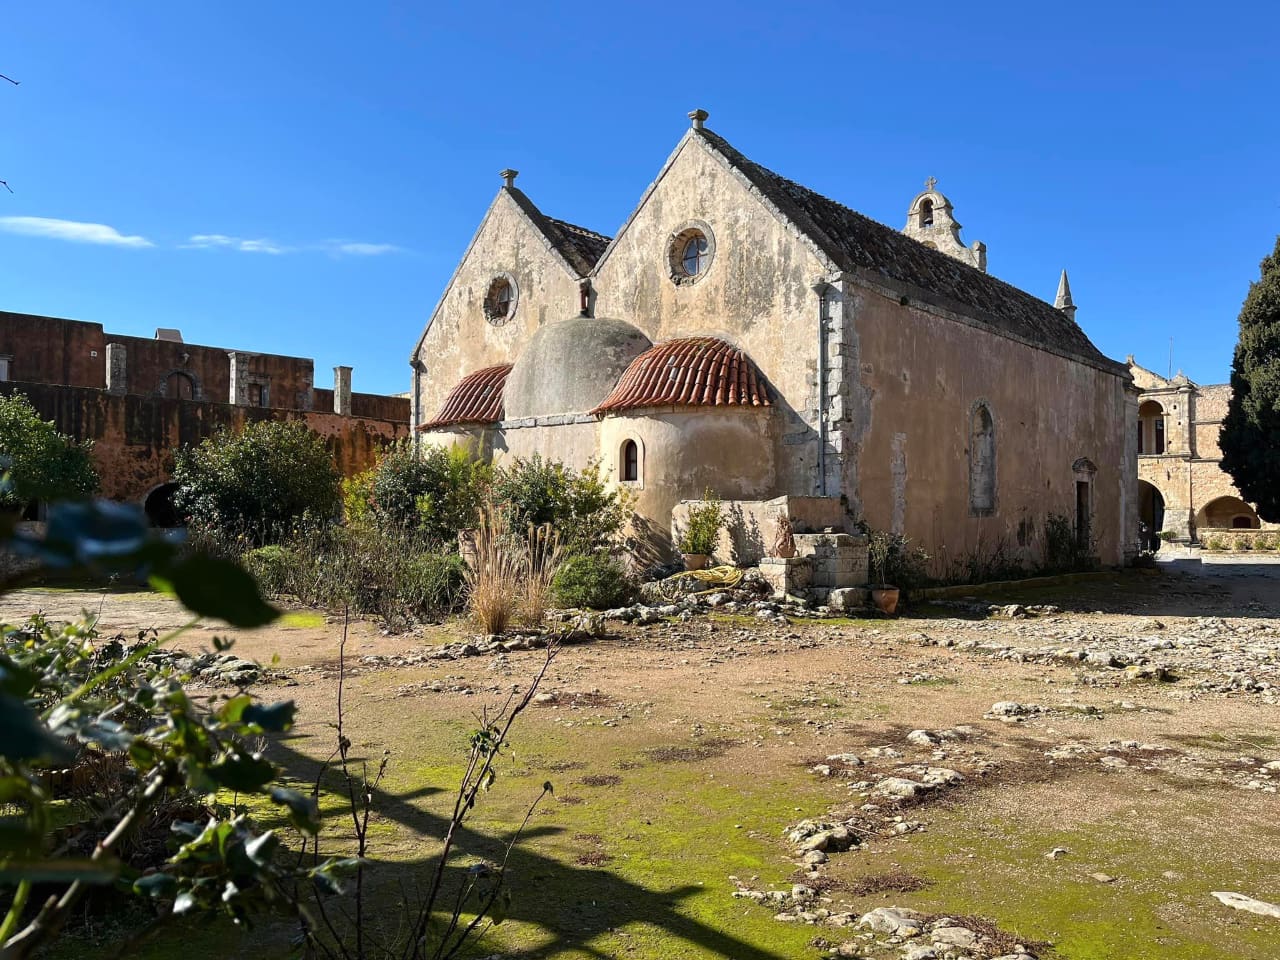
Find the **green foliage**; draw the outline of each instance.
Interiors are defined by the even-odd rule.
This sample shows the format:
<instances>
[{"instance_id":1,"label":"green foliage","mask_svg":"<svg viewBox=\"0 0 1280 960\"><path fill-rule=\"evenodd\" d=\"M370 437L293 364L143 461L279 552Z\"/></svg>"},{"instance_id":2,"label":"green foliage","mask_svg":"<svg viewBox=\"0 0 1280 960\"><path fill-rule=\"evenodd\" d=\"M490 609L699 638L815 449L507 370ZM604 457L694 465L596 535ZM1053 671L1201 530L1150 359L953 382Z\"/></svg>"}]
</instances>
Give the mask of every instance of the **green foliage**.
<instances>
[{"instance_id":1,"label":"green foliage","mask_svg":"<svg viewBox=\"0 0 1280 960\"><path fill-rule=\"evenodd\" d=\"M612 546L631 517L632 505L628 495L609 488L600 473L599 465L593 462L581 471L576 471L559 462L545 459L536 454L530 458L517 458L508 466L495 470L493 478L493 500L505 507L513 530L522 532L530 525L537 527L550 523L560 536L560 542L567 551L585 554Z\"/></svg>"},{"instance_id":2,"label":"green foliage","mask_svg":"<svg viewBox=\"0 0 1280 960\"><path fill-rule=\"evenodd\" d=\"M725 524L725 513L721 502L717 495L708 489L704 493L704 497L697 505L690 508L685 525L679 540L679 551L685 554L712 555L717 547L719 535Z\"/></svg>"},{"instance_id":3,"label":"green foliage","mask_svg":"<svg viewBox=\"0 0 1280 960\"><path fill-rule=\"evenodd\" d=\"M292 597L307 605L377 617L393 628L403 628L412 623L441 618L460 607L463 591L463 561L453 549L426 549L419 534L411 530L374 524L346 524L297 523L282 539L281 543L243 550L242 561L268 595ZM229 542L213 543L215 551L235 556L246 544L232 537ZM201 545L211 545L212 537L205 535L200 540Z\"/></svg>"},{"instance_id":4,"label":"green foliage","mask_svg":"<svg viewBox=\"0 0 1280 960\"><path fill-rule=\"evenodd\" d=\"M1177 533L1172 530L1159 531L1158 538L1164 542L1171 542L1177 539Z\"/></svg>"},{"instance_id":5,"label":"green foliage","mask_svg":"<svg viewBox=\"0 0 1280 960\"><path fill-rule=\"evenodd\" d=\"M333 517L338 506L339 475L323 439L298 421L253 421L237 435L223 430L193 448L185 448L176 454L173 480L178 485L174 497L175 508L195 527L241 533L257 544L277 541L294 522L305 515L320 518Z\"/></svg>"},{"instance_id":6,"label":"green foliage","mask_svg":"<svg viewBox=\"0 0 1280 960\"><path fill-rule=\"evenodd\" d=\"M1268 522L1280 521L1280 237L1276 239L1275 250L1261 262L1259 280L1251 284L1239 315L1239 336L1233 360L1231 379L1232 394L1220 436L1223 469L1230 474L1245 500L1256 503L1259 516Z\"/></svg>"},{"instance_id":7,"label":"green foliage","mask_svg":"<svg viewBox=\"0 0 1280 960\"><path fill-rule=\"evenodd\" d=\"M1221 535L1212 535L1205 540L1204 545L1205 549L1216 552L1225 550L1227 546L1226 540Z\"/></svg>"},{"instance_id":8,"label":"green foliage","mask_svg":"<svg viewBox=\"0 0 1280 960\"><path fill-rule=\"evenodd\" d=\"M475 457L468 448L427 446L416 453L408 442L390 447L374 469L368 484L367 515L380 524L418 532L430 542L437 544L456 540L458 530L474 528L478 509L486 494L491 472L487 463ZM359 515L360 484L351 484L348 518Z\"/></svg>"},{"instance_id":9,"label":"green foliage","mask_svg":"<svg viewBox=\"0 0 1280 960\"><path fill-rule=\"evenodd\" d=\"M1091 570L1095 565L1094 544L1082 542L1072 521L1066 516L1059 514L1050 514L1045 517L1044 528L1044 556L1043 563L1045 572L1066 572Z\"/></svg>"},{"instance_id":10,"label":"green foliage","mask_svg":"<svg viewBox=\"0 0 1280 960\"><path fill-rule=\"evenodd\" d=\"M873 585L906 588L921 586L930 580L926 569L931 557L921 548L911 548L911 540L901 535L867 528L869 576Z\"/></svg>"},{"instance_id":11,"label":"green foliage","mask_svg":"<svg viewBox=\"0 0 1280 960\"><path fill-rule=\"evenodd\" d=\"M626 605L636 597L637 585L623 563L603 551L597 553L572 555L562 562L553 580L552 588L556 603L562 607L576 607L594 609L610 609Z\"/></svg>"},{"instance_id":12,"label":"green foliage","mask_svg":"<svg viewBox=\"0 0 1280 960\"><path fill-rule=\"evenodd\" d=\"M17 394L10 396L0 396L0 470L8 470L8 483L0 486L0 510L20 511L30 502L82 498L93 494L99 488L99 479L92 460L92 442L79 443L57 431L52 421L43 421L25 396Z\"/></svg>"}]
</instances>

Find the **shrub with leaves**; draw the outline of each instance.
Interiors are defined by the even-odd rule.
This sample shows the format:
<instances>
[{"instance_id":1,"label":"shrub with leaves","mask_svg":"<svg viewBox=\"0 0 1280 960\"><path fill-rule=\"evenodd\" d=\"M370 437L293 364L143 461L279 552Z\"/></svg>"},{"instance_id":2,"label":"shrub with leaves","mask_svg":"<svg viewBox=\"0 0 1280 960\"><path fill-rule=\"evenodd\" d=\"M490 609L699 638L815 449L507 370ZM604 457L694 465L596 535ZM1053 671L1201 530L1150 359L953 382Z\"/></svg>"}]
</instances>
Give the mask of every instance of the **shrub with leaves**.
<instances>
[{"instance_id":1,"label":"shrub with leaves","mask_svg":"<svg viewBox=\"0 0 1280 960\"><path fill-rule=\"evenodd\" d=\"M492 492L493 500L505 506L512 530L523 530L529 525L553 524L566 551L581 553L607 548L614 544L634 512L628 492L611 489L602 477L597 463L592 463L579 472L557 461L548 460L536 454L529 458L519 458L494 472Z\"/></svg>"},{"instance_id":2,"label":"shrub with leaves","mask_svg":"<svg viewBox=\"0 0 1280 960\"><path fill-rule=\"evenodd\" d=\"M572 555L562 563L554 578L552 586L554 599L559 606L595 609L610 609L626 605L635 599L637 584L623 563L606 552Z\"/></svg>"},{"instance_id":3,"label":"shrub with leaves","mask_svg":"<svg viewBox=\"0 0 1280 960\"><path fill-rule=\"evenodd\" d=\"M234 565L198 554L181 555L170 542L151 539L142 510L114 504L55 504L45 534L9 533L10 547L55 568L138 576L149 571L154 584L177 595L196 616L188 625L164 637L144 636L134 645L100 639L89 621L55 628L38 617L22 627L0 627L0 795L13 811L0 832L0 882L14 890L0 928L0 949L5 957L24 958L55 937L89 888L107 885L165 903L167 915L219 912L240 921L280 900L296 879L275 862L276 835L256 828L240 811L210 811L205 822L172 822L175 845L156 870L142 875L121 857L124 841L174 795L199 798L224 790L268 799L297 829L314 833L319 827L315 799L275 784L277 769L248 744L263 734L284 732L293 722L292 702L263 705L244 692L197 702L170 669L149 657L207 614L239 627L264 626L278 615L261 598L251 577ZM89 855L69 855L50 830L56 805L47 771L101 760L115 757L120 774L107 801L91 808L81 827L97 838ZM37 884L58 891L38 904L28 902ZM306 874L329 873L334 864L315 863Z\"/></svg>"},{"instance_id":4,"label":"shrub with leaves","mask_svg":"<svg viewBox=\"0 0 1280 960\"><path fill-rule=\"evenodd\" d=\"M720 533L725 523L725 515L721 501L712 491L708 490L704 493L703 500L689 510L684 526L679 538L679 551L685 554L712 556L717 546Z\"/></svg>"},{"instance_id":5,"label":"shrub with leaves","mask_svg":"<svg viewBox=\"0 0 1280 960\"><path fill-rule=\"evenodd\" d=\"M1070 518L1060 514L1048 514L1044 522L1044 546L1043 567L1048 573L1092 570L1095 565L1094 546L1093 542L1083 542Z\"/></svg>"},{"instance_id":6,"label":"shrub with leaves","mask_svg":"<svg viewBox=\"0 0 1280 960\"><path fill-rule=\"evenodd\" d=\"M323 439L300 422L256 421L248 423L239 434L223 430L192 448L185 448L176 454L173 480L177 487L174 497L175 507L188 522L198 527L244 535L254 544L277 542L303 515L326 521L335 515L339 500L339 474Z\"/></svg>"},{"instance_id":7,"label":"shrub with leaves","mask_svg":"<svg viewBox=\"0 0 1280 960\"><path fill-rule=\"evenodd\" d=\"M348 520L361 515L360 497L363 493L367 507L364 513L370 519L384 526L393 526L419 533L431 543L455 542L459 530L469 529L475 525L478 508L486 496L490 477L490 467L464 447L445 447L427 446L417 452L407 442L388 447L372 472L364 488L352 485L346 504Z\"/></svg>"},{"instance_id":8,"label":"shrub with leaves","mask_svg":"<svg viewBox=\"0 0 1280 960\"><path fill-rule=\"evenodd\" d=\"M504 633L514 617L521 600L521 591L527 560L527 543L511 533L509 516L503 507L488 502L481 510L475 531L474 556L468 558L465 577L468 590L468 610L478 628L491 635Z\"/></svg>"},{"instance_id":9,"label":"shrub with leaves","mask_svg":"<svg viewBox=\"0 0 1280 960\"><path fill-rule=\"evenodd\" d=\"M53 422L43 420L25 396L17 394L10 396L0 396L0 472L8 472L8 481L0 486L0 510L21 511L29 502L82 498L93 494L99 488L99 478L92 459L92 442L81 443L57 431Z\"/></svg>"}]
</instances>

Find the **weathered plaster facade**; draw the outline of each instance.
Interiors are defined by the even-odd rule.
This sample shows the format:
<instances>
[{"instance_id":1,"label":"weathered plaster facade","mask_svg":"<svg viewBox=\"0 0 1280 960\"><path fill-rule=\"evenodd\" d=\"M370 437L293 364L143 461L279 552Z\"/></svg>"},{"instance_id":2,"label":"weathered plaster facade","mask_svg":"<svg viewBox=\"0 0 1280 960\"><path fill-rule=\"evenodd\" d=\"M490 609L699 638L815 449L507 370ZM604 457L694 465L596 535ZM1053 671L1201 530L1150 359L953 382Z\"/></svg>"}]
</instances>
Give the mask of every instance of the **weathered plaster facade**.
<instances>
[{"instance_id":1,"label":"weathered plaster facade","mask_svg":"<svg viewBox=\"0 0 1280 960\"><path fill-rule=\"evenodd\" d=\"M754 164L705 127L700 112L617 235L586 271L558 252L565 244L523 194L502 187L413 352L417 424L430 421L462 378L492 364L515 362L505 388L507 409L496 423L441 425L421 435L425 443L471 442L495 459L536 452L580 465L597 459L615 482L631 488L656 553L671 551L672 510L710 488L727 501L825 497L839 504L840 528L858 521L904 534L937 556L988 550L1002 539L1038 560L1037 530L1050 512L1081 518L1103 562L1118 564L1137 546L1136 454L1128 430L1134 398L1127 369L1101 356L1074 322L1074 303L1059 309L986 275L982 245L945 251L885 227ZM767 404L716 407L697 401L639 409L593 411L588 402L627 370L630 350L592 332L592 325L627 331L659 347L688 338L711 338L743 353L766 386ZM486 320L484 292L509 275L520 288L517 308L500 326ZM932 191L935 227L960 242L948 199ZM671 377L695 375L673 367Z\"/></svg>"},{"instance_id":2,"label":"weathered plaster facade","mask_svg":"<svg viewBox=\"0 0 1280 960\"><path fill-rule=\"evenodd\" d=\"M1264 523L1257 516L1255 506L1244 501L1230 476L1222 469L1219 436L1232 392L1228 384L1199 386L1180 372L1170 380L1137 364L1131 355L1128 359L1135 385L1141 390L1137 412L1130 420L1130 432L1141 452L1138 457L1141 520L1152 532L1171 531L1179 540L1203 542L1206 537L1224 531L1243 529L1278 530L1280 524Z\"/></svg>"}]
</instances>

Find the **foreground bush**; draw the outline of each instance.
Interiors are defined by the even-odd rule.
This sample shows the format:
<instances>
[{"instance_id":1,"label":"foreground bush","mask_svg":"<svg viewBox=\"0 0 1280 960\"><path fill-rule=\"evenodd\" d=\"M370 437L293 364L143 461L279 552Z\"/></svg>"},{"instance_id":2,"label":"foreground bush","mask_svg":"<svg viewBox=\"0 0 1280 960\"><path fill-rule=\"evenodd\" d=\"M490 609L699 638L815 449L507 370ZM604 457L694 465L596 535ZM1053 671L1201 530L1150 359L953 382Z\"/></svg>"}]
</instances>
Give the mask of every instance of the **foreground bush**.
<instances>
[{"instance_id":1,"label":"foreground bush","mask_svg":"<svg viewBox=\"0 0 1280 960\"><path fill-rule=\"evenodd\" d=\"M559 534L561 543L567 551L586 554L613 545L633 513L626 493L609 488L600 474L598 464L592 463L581 471L576 471L560 462L545 459L536 454L529 458L517 458L509 465L495 470L492 485L492 498L507 509L512 529L522 531L529 525L536 527L551 523Z\"/></svg>"},{"instance_id":2,"label":"foreground bush","mask_svg":"<svg viewBox=\"0 0 1280 960\"><path fill-rule=\"evenodd\" d=\"M366 525L299 524L281 542L249 550L243 554L243 563L269 595L292 597L307 605L377 617L397 629L413 622L440 619L460 607L464 590L464 566L461 557L451 549L426 549L418 535L403 529Z\"/></svg>"},{"instance_id":3,"label":"foreground bush","mask_svg":"<svg viewBox=\"0 0 1280 960\"><path fill-rule=\"evenodd\" d=\"M177 487L174 497L175 507L190 525L243 535L256 545L279 541L296 521L304 516L325 519L335 516L339 501L339 475L323 439L300 422L250 421L239 434L223 430L194 447L184 448L176 454L173 480Z\"/></svg>"},{"instance_id":4,"label":"foreground bush","mask_svg":"<svg viewBox=\"0 0 1280 960\"><path fill-rule=\"evenodd\" d=\"M0 472L8 472L8 483L0 487L0 510L19 511L35 500L75 499L93 494L99 488L99 478L92 460L92 442L79 443L56 430L53 422L42 420L25 395L0 396Z\"/></svg>"},{"instance_id":5,"label":"foreground bush","mask_svg":"<svg viewBox=\"0 0 1280 960\"><path fill-rule=\"evenodd\" d=\"M553 597L558 606L594 609L609 609L627 605L635 599L637 585L622 562L607 554L599 553L573 555L562 562L552 584Z\"/></svg>"},{"instance_id":6,"label":"foreground bush","mask_svg":"<svg viewBox=\"0 0 1280 960\"><path fill-rule=\"evenodd\" d=\"M426 447L415 453L411 445L406 442L390 446L372 470L345 484L344 512L348 522L371 521L383 526L392 526L419 533L430 543L439 544L455 540L458 532L475 526L478 509L487 494L491 472L488 464L475 458L468 449L461 447Z\"/></svg>"}]
</instances>

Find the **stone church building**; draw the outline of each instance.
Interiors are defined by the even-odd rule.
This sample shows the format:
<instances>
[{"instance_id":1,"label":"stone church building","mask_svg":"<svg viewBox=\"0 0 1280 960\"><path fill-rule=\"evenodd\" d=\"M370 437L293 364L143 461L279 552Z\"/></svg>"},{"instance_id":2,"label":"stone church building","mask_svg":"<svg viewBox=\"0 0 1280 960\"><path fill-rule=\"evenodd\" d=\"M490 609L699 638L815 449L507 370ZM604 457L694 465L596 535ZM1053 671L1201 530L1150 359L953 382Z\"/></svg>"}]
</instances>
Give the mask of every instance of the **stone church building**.
<instances>
[{"instance_id":1,"label":"stone church building","mask_svg":"<svg viewBox=\"0 0 1280 960\"><path fill-rule=\"evenodd\" d=\"M1253 505L1244 501L1230 476L1222 469L1219 436L1231 395L1230 384L1198 385L1181 373L1168 379L1141 366L1130 356L1128 360L1135 384L1140 390L1137 429L1140 520L1151 533L1171 532L1177 540L1201 542L1216 534L1232 542L1243 530L1280 530L1280 525L1261 522Z\"/></svg>"},{"instance_id":2,"label":"stone church building","mask_svg":"<svg viewBox=\"0 0 1280 960\"><path fill-rule=\"evenodd\" d=\"M737 533L737 560L767 553L778 517L787 515L795 529L853 529L856 521L904 535L943 561L1005 544L1037 560L1045 515L1066 515L1106 564L1119 564L1133 547L1137 528L1135 400L1128 368L1103 356L1077 324L1064 273L1056 306L987 274L984 245L964 246L951 203L930 181L910 205L905 230L887 227L752 162L705 126L706 112L694 111L687 131L614 238L544 215L517 185L510 169L412 352L414 433L422 443L467 443L494 461L537 453L578 466L597 461L612 482L634 491L643 540L661 557L673 551L673 513L710 488L746 519Z\"/></svg>"}]
</instances>

